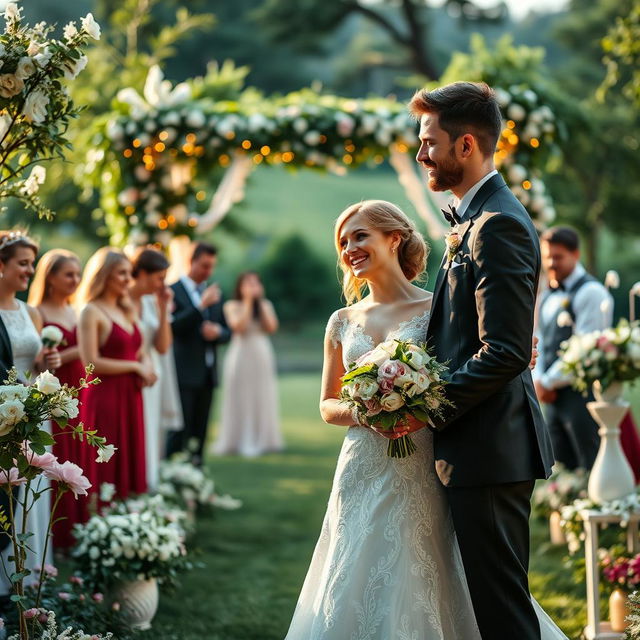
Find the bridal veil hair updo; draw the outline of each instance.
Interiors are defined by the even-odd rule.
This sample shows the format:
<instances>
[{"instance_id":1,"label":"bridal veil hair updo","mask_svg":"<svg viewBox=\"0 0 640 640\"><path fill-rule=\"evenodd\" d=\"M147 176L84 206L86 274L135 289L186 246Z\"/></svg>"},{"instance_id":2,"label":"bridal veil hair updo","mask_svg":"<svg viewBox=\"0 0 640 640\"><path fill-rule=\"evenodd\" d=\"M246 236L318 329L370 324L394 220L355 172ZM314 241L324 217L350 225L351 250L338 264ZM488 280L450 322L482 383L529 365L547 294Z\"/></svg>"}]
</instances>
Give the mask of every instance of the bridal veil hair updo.
<instances>
[{"instance_id":1,"label":"bridal veil hair updo","mask_svg":"<svg viewBox=\"0 0 640 640\"><path fill-rule=\"evenodd\" d=\"M340 236L343 226L348 219L354 215L360 213L371 228L384 234L389 235L395 232L399 234L401 239L397 252L399 264L406 278L410 281L418 279L425 271L429 249L424 239L417 229L414 222L397 206L389 202L381 200L366 200L350 206L341 213L335 224L335 244L338 255L338 263L343 272L342 286L344 295L348 305L362 298L362 291L366 284L366 280L356 277L349 265L344 262L340 245Z\"/></svg>"}]
</instances>

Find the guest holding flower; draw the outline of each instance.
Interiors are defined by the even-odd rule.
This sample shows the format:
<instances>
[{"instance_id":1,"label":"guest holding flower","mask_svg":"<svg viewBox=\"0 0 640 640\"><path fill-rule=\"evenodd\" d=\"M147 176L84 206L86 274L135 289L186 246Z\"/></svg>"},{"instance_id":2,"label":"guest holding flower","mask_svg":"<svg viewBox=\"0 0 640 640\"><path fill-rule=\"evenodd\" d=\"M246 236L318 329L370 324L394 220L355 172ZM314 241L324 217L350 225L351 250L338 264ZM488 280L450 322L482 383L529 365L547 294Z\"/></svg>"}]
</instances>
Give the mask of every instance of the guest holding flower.
<instances>
[{"instance_id":1,"label":"guest holding flower","mask_svg":"<svg viewBox=\"0 0 640 640\"><path fill-rule=\"evenodd\" d=\"M144 423L141 388L153 384L156 377L150 364L142 353L142 337L136 322L136 313L129 296L132 266L122 251L116 248L102 247L88 260L78 292L77 303L81 309L78 333L79 353L84 366L92 362L101 383L86 389L80 414L83 422L95 428L118 450L110 464L97 464L93 456L84 458L82 466L93 487L96 492L104 481L116 485L118 497L125 498L131 494L144 493L147 488L145 458Z\"/></svg>"},{"instance_id":2,"label":"guest holding flower","mask_svg":"<svg viewBox=\"0 0 640 640\"><path fill-rule=\"evenodd\" d=\"M55 372L61 384L77 387L85 372L79 354L77 339L77 314L71 302L81 280L81 266L79 258L72 252L62 249L54 249L45 253L39 260L29 292L28 303L37 309L44 325L41 336L44 343L48 346L59 351L61 363ZM72 492L66 492L60 500L56 515L57 519L53 527L54 544L58 548L69 549L74 543L72 532L73 525L88 520L87 498L77 499ZM78 465L82 465L82 453L87 447L86 443L71 437L68 433L57 437L53 449L54 454L62 460L69 461ZM74 427L78 422L78 418L68 421Z\"/></svg>"}]
</instances>

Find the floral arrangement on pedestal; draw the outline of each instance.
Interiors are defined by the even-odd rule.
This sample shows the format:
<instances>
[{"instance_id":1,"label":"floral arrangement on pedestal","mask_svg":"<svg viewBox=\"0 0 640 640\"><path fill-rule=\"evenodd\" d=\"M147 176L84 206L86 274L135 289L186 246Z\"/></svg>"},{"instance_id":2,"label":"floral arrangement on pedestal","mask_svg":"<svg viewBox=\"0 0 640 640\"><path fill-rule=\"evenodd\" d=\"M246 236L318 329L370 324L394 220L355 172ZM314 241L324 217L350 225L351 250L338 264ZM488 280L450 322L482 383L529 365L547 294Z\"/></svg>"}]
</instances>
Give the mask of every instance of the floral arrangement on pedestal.
<instances>
[{"instance_id":1,"label":"floral arrangement on pedestal","mask_svg":"<svg viewBox=\"0 0 640 640\"><path fill-rule=\"evenodd\" d=\"M93 380L81 379L78 388L61 385L58 379L48 371L41 373L31 385L18 384L17 373L14 368L0 389L0 488L7 493L8 513L3 514L6 525L1 532L9 536L13 551L12 558L13 568L4 566L13 586L12 601L16 604L20 639L26 640L41 627L37 616L27 616L27 601L38 610L41 605L42 589L45 577L44 563L52 524L58 503L64 493L71 491L77 496L86 494L90 485L81 468L69 461L61 462L45 448L54 443L54 438L42 425L49 420L57 423L60 428L55 437L76 437L98 449L98 461L107 462L116 450L93 430L86 429L82 423L67 429L68 420L78 417L78 393L89 385L100 383L97 378ZM56 483L52 501L51 514L44 542L43 556L35 597L30 600L25 594L24 580L32 573L27 567L27 558L31 551L29 513L37 500L49 498L49 489L40 486L41 477ZM18 504L22 510L20 521L15 517ZM87 377L93 369L87 366Z\"/></svg>"},{"instance_id":2,"label":"floral arrangement on pedestal","mask_svg":"<svg viewBox=\"0 0 640 640\"><path fill-rule=\"evenodd\" d=\"M564 371L573 376L573 386L578 390L586 393L597 380L604 391L615 382L632 381L640 377L640 323L636 322L630 324L623 318L616 327L581 335L575 335L561 345L561 358Z\"/></svg>"},{"instance_id":3,"label":"floral arrangement on pedestal","mask_svg":"<svg viewBox=\"0 0 640 640\"><path fill-rule=\"evenodd\" d=\"M215 493L215 483L207 474L205 470L192 464L188 461L187 456L178 454L167 460L162 461L160 467L159 483L157 491L168 502L176 505L185 511L193 514L198 510L215 507L227 510L234 510L242 507L242 502L226 494L221 496Z\"/></svg>"},{"instance_id":4,"label":"floral arrangement on pedestal","mask_svg":"<svg viewBox=\"0 0 640 640\"><path fill-rule=\"evenodd\" d=\"M106 591L117 583L155 578L161 581L170 581L181 571L188 567L183 529L175 523L168 523L149 509L141 512L115 513L92 517L87 523L75 525L74 532L77 542L72 554L78 570L92 586Z\"/></svg>"},{"instance_id":5,"label":"floral arrangement on pedestal","mask_svg":"<svg viewBox=\"0 0 640 640\"><path fill-rule=\"evenodd\" d=\"M627 525L630 515L640 513L640 488L637 492L620 499L608 502L598 503L588 498L578 499L572 503L564 506L560 509L561 519L561 525L567 539L569 553L573 555L579 551L585 538L583 523L580 512L584 510L598 510L605 514L617 515L622 519L620 524L624 529ZM609 528L613 530L614 526Z\"/></svg>"},{"instance_id":6,"label":"floral arrangement on pedestal","mask_svg":"<svg viewBox=\"0 0 640 640\"><path fill-rule=\"evenodd\" d=\"M54 27L41 22L33 26L23 25L21 10L15 2L9 2L4 9L5 26L0 45L0 201L13 196L42 216L50 217L51 213L38 198L38 191L46 176L45 168L39 163L54 158L63 158L65 149L69 144L66 134L69 123L79 112L68 94L66 85L75 79L88 63L83 52L91 39L99 40L101 28L90 13L82 19L80 26L72 22L65 26L62 39L53 38Z\"/></svg>"},{"instance_id":7,"label":"floral arrangement on pedestal","mask_svg":"<svg viewBox=\"0 0 640 640\"><path fill-rule=\"evenodd\" d=\"M637 589L640 584L640 554L632 554L623 546L618 545L610 548L599 550L599 563L604 583L609 586L610 590L617 588L621 588L628 593Z\"/></svg>"},{"instance_id":8,"label":"floral arrangement on pedestal","mask_svg":"<svg viewBox=\"0 0 640 640\"><path fill-rule=\"evenodd\" d=\"M556 463L549 478L538 482L534 490L532 498L532 506L534 513L541 517L547 518L554 512L558 512L562 507L572 504L575 500L587 498L588 473L585 469L580 468L573 470L566 469L563 465Z\"/></svg>"}]
</instances>

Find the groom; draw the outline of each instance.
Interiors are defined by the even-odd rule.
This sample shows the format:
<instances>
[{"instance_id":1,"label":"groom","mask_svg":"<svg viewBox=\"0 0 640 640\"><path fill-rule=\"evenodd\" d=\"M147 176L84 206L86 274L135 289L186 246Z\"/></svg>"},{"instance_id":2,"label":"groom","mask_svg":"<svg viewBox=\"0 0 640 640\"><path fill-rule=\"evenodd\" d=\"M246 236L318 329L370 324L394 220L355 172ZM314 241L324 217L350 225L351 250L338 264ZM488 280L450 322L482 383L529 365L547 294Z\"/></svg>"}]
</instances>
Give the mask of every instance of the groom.
<instances>
[{"instance_id":1,"label":"groom","mask_svg":"<svg viewBox=\"0 0 640 640\"><path fill-rule=\"evenodd\" d=\"M529 215L494 168L493 155L503 125L494 92L485 84L458 82L432 90L417 91L410 104L411 113L420 120L420 148L416 159L428 171L429 187L435 191L452 191L456 205L443 213L453 227L437 277L427 338L439 361L448 361L451 374L446 394L453 404L441 418L433 421L436 470L446 491L479 629L483 640L540 640L540 628L530 597L528 583L530 499L535 479L548 477L553 460L550 439L537 401L530 371L535 302L541 262L538 238Z\"/></svg>"}]
</instances>

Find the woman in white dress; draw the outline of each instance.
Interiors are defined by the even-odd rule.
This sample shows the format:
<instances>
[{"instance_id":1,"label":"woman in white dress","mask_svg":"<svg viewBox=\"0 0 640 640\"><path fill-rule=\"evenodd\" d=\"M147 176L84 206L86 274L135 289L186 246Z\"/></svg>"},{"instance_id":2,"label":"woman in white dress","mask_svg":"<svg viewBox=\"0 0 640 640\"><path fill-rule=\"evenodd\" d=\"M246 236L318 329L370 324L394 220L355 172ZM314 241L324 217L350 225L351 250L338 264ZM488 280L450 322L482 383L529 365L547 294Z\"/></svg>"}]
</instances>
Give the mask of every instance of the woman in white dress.
<instances>
[{"instance_id":1,"label":"woman in white dress","mask_svg":"<svg viewBox=\"0 0 640 640\"><path fill-rule=\"evenodd\" d=\"M19 232L1 231L0 236L0 315L9 336L13 357L13 365L16 369L20 380L26 381L27 375L46 369L55 369L61 365L60 355L57 350L43 348L40 336L42 325L42 318L37 311L16 298L16 294L27 290L30 279L33 275L38 246L31 238ZM35 571L40 568L43 559L46 535L50 514L50 501L46 499L39 499L30 507L27 528L33 534L28 543L31 550L28 555L26 566L32 573L26 583L32 582L35 578ZM11 586L4 570L11 572L13 551L10 547L2 551L0 563L0 590L4 593L10 592ZM33 488L38 491L49 489L49 482L41 475ZM22 507L18 504L15 514L15 522L22 522ZM46 561L50 563L52 558L51 545L47 546ZM24 498L21 487L18 497L19 504Z\"/></svg>"},{"instance_id":2,"label":"woman in white dress","mask_svg":"<svg viewBox=\"0 0 640 640\"><path fill-rule=\"evenodd\" d=\"M286 640L480 640L454 529L443 490L435 472L431 431L412 419L397 436L412 432L417 451L405 459L387 457L387 441L366 426L366 418L357 415L339 399L340 380L348 365L389 337L422 342L426 333L432 295L411 283L424 273L427 254L426 244L408 217L393 204L381 201L367 201L359 207L350 207L338 218L335 228L336 247L344 274L343 291L349 306L334 313L329 320L325 337L320 411L325 423L349 427L339 456L332 490L321 532L293 617ZM543 640L560 640L566 637L540 609L539 614ZM361 297L366 284L369 295Z\"/></svg>"},{"instance_id":3,"label":"woman in white dress","mask_svg":"<svg viewBox=\"0 0 640 640\"><path fill-rule=\"evenodd\" d=\"M139 324L143 337L143 350L152 364L157 380L153 385L144 387L143 392L147 481L149 489L153 490L157 487L161 454L165 449L162 435L163 429L179 427L182 421L177 385L163 384L163 374L166 368L162 361L163 356L170 353L172 342L172 335L169 315L173 296L172 290L164 284L169 263L165 256L157 250L146 248L138 251L132 262L133 281L129 291L132 301L138 312Z\"/></svg>"},{"instance_id":4,"label":"woman in white dress","mask_svg":"<svg viewBox=\"0 0 640 640\"><path fill-rule=\"evenodd\" d=\"M234 298L224 303L224 315L233 334L224 362L221 419L220 426L214 449L215 454L238 454L248 458L284 449L279 425L276 364L272 346L268 336L278 329L278 319L272 304L264 295L264 288L256 272L244 272L237 278Z\"/></svg>"}]
</instances>

